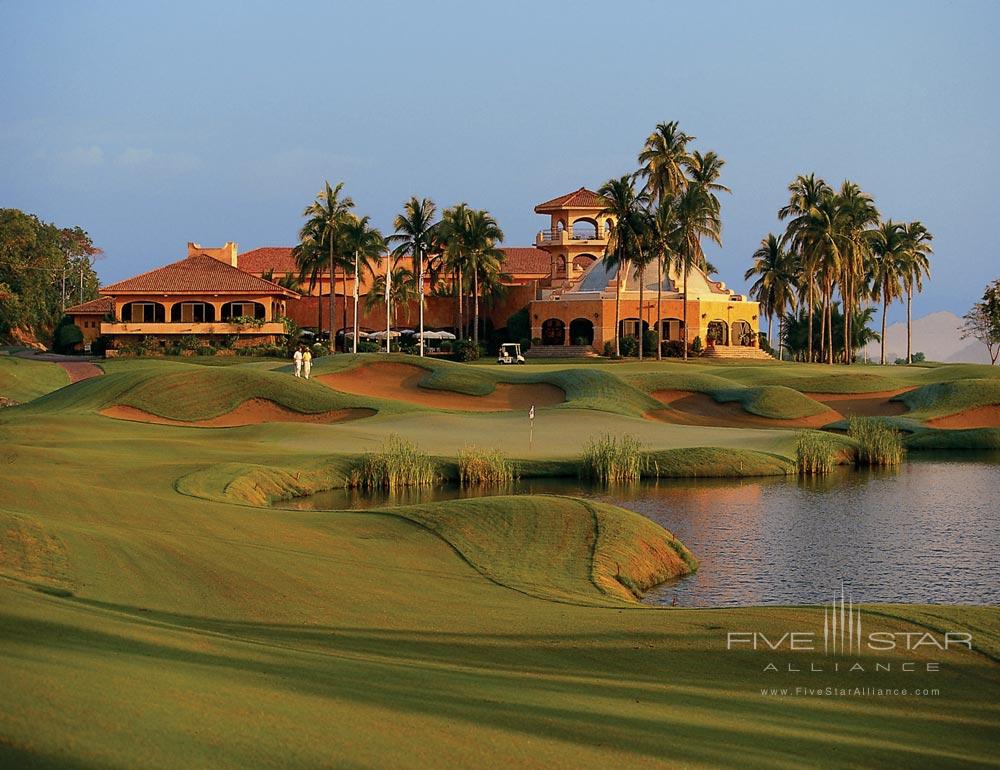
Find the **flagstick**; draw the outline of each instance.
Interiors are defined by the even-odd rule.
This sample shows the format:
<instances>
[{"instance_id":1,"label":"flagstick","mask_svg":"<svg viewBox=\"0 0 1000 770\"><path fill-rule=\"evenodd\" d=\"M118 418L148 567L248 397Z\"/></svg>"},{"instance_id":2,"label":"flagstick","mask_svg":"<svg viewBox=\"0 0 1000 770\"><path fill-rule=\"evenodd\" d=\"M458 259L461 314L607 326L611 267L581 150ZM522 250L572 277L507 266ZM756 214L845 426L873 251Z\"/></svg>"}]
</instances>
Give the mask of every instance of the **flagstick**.
<instances>
[{"instance_id":1,"label":"flagstick","mask_svg":"<svg viewBox=\"0 0 1000 770\"><path fill-rule=\"evenodd\" d=\"M535 408L533 404L529 411L529 453L533 448L533 427L535 412Z\"/></svg>"}]
</instances>

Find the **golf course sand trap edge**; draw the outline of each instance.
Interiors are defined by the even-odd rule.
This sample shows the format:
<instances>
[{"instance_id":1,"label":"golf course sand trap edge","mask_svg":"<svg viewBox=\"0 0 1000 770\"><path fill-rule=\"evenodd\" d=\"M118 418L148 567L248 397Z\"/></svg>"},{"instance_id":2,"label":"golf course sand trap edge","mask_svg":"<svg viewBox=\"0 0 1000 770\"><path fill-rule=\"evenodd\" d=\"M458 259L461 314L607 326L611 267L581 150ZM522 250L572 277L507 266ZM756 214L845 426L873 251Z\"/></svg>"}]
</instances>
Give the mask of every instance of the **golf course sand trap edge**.
<instances>
[{"instance_id":1,"label":"golf course sand trap edge","mask_svg":"<svg viewBox=\"0 0 1000 770\"><path fill-rule=\"evenodd\" d=\"M425 369L413 365L387 362L364 365L341 372L317 376L316 380L340 392L411 403L441 409L483 412L526 410L533 405L537 407L558 405L566 401L565 393L561 388L547 383L525 384L498 383L493 392L483 396L469 395L452 391L424 388L418 383L428 374Z\"/></svg>"},{"instance_id":2,"label":"golf course sand trap edge","mask_svg":"<svg viewBox=\"0 0 1000 770\"><path fill-rule=\"evenodd\" d=\"M256 398L247 400L230 412L209 419L186 421L162 417L131 406L117 405L102 409L100 415L116 419L165 425L192 427L218 428L237 427L273 422L332 423L358 419L375 415L375 410L360 408L341 409L318 413L302 413L287 409L269 400Z\"/></svg>"},{"instance_id":3,"label":"golf course sand trap edge","mask_svg":"<svg viewBox=\"0 0 1000 770\"><path fill-rule=\"evenodd\" d=\"M831 393L807 392L802 394L840 413L843 417L848 418L854 416L900 416L907 412L908 408L904 402L889 400L894 397L910 391L912 388L899 389L875 392L851 393Z\"/></svg>"},{"instance_id":4,"label":"golf course sand trap edge","mask_svg":"<svg viewBox=\"0 0 1000 770\"><path fill-rule=\"evenodd\" d=\"M937 428L962 429L987 428L1000 428L1000 404L992 404L973 407L953 414L930 419L925 422L926 425Z\"/></svg>"},{"instance_id":5,"label":"golf course sand trap edge","mask_svg":"<svg viewBox=\"0 0 1000 770\"><path fill-rule=\"evenodd\" d=\"M720 427L743 428L749 427L772 428L819 428L843 418L839 412L831 410L807 417L787 419L768 418L746 412L738 401L720 403L709 395L698 392L674 390L656 390L650 395L670 408L652 410L646 415L650 418L675 424L708 427Z\"/></svg>"}]
</instances>

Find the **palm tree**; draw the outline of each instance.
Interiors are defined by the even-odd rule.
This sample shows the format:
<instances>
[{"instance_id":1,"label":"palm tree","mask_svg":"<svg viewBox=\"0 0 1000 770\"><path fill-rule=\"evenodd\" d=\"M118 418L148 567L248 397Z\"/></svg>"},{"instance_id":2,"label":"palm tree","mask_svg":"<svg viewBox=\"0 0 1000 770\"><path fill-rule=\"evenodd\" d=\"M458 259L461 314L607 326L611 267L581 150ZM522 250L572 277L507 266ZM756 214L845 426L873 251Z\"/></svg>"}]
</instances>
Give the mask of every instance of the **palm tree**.
<instances>
[{"instance_id":1,"label":"palm tree","mask_svg":"<svg viewBox=\"0 0 1000 770\"><path fill-rule=\"evenodd\" d=\"M744 278L748 280L756 276L756 280L749 289L749 295L759 301L761 310L768 318L768 340L772 347L771 326L773 316L777 315L779 319L778 338L778 358L781 359L783 334L782 325L786 307L790 307L794 311L796 304L794 291L797 281L797 269L796 260L793 254L783 249L782 240L773 234L769 234L761 240L760 245L753 255L753 266L746 271ZM810 322L809 331L810 336L812 331Z\"/></svg>"},{"instance_id":2,"label":"palm tree","mask_svg":"<svg viewBox=\"0 0 1000 770\"><path fill-rule=\"evenodd\" d=\"M934 252L929 242L933 239L932 234L918 221L913 221L904 226L904 238L906 245L901 270L901 274L903 285L906 295L907 317L907 348L906 359L908 364L912 363L911 340L912 312L911 307L914 290L921 292L923 287L922 278L930 276L929 256Z\"/></svg>"},{"instance_id":3,"label":"palm tree","mask_svg":"<svg viewBox=\"0 0 1000 770\"><path fill-rule=\"evenodd\" d=\"M732 192L729 188L717 181L721 174L721 170L726 162L713 151L708 151L703 155L698 151L694 151L687 159L685 163L690 183L703 185L709 192L716 205L719 206L719 202L715 192Z\"/></svg>"},{"instance_id":4,"label":"palm tree","mask_svg":"<svg viewBox=\"0 0 1000 770\"><path fill-rule=\"evenodd\" d=\"M873 289L882 300L881 341L880 363L885 366L885 338L887 310L890 303L899 297L901 290L901 274L907 246L906 233L903 225L890 220L880 224L870 237L872 258L871 274Z\"/></svg>"},{"instance_id":5,"label":"palm tree","mask_svg":"<svg viewBox=\"0 0 1000 770\"><path fill-rule=\"evenodd\" d=\"M657 252L654 247L650 213L648 207L648 200L640 211L636 219L637 225L637 248L632 263L639 285L639 322L638 357L641 362L643 358L643 349L645 337L644 326L645 321L644 300L644 294L646 281L645 276L646 269L654 260L659 262Z\"/></svg>"},{"instance_id":6,"label":"palm tree","mask_svg":"<svg viewBox=\"0 0 1000 770\"><path fill-rule=\"evenodd\" d=\"M613 217L614 222L605 251L604 257L607 275L613 267L617 269L615 308L615 316L614 347L616 356L620 356L620 336L619 332L621 292L625 283L630 263L636 258L640 250L640 236L642 229L640 223L642 208L648 199L645 193L637 193L634 186L635 175L625 175L615 179L609 179L597 192L608 201L600 215Z\"/></svg>"},{"instance_id":7,"label":"palm tree","mask_svg":"<svg viewBox=\"0 0 1000 770\"><path fill-rule=\"evenodd\" d=\"M404 307L404 318L408 323L410 302L416 299L416 280L411 270L399 264L400 258L389 255L387 259L387 271L374 278L372 286L365 299L365 309L370 312L380 304L385 302L386 308L387 353L391 348L391 340L388 333L395 315L395 308Z\"/></svg>"},{"instance_id":8,"label":"palm tree","mask_svg":"<svg viewBox=\"0 0 1000 770\"><path fill-rule=\"evenodd\" d=\"M320 228L316 222L310 221L305 224L299 233L300 241L293 249L292 253L299 270L298 279L300 284L308 279L310 293L319 282L321 292L317 300L317 333L322 333L322 299L321 285L326 259L323 248Z\"/></svg>"},{"instance_id":9,"label":"palm tree","mask_svg":"<svg viewBox=\"0 0 1000 770\"><path fill-rule=\"evenodd\" d=\"M343 187L343 181L332 188L327 180L324 189L317 196L316 200L304 209L303 216L308 218L302 232L318 233L321 243L328 249L330 272L330 336L329 347L332 354L335 349L335 313L334 290L336 271L336 255L342 252L339 242L342 227L354 205L353 200L349 197L340 197Z\"/></svg>"},{"instance_id":10,"label":"palm tree","mask_svg":"<svg viewBox=\"0 0 1000 770\"><path fill-rule=\"evenodd\" d=\"M844 307L845 324L843 331L844 363L850 363L853 356L851 326L854 317L855 301L862 292L858 284L865 272L866 261L870 258L869 246L871 230L878 226L880 217L871 196L863 192L857 184L845 180L837 197L838 217L840 225L840 238L841 268L840 291Z\"/></svg>"},{"instance_id":11,"label":"palm tree","mask_svg":"<svg viewBox=\"0 0 1000 770\"><path fill-rule=\"evenodd\" d=\"M413 196L404 205L403 212L395 217L393 225L396 232L387 238L388 243L397 245L394 251L395 255L412 254L415 262L418 280L419 322L419 355L424 356L424 260L429 251L434 239L434 225L433 221L436 211L436 207L433 201L427 198L419 199Z\"/></svg>"},{"instance_id":12,"label":"palm tree","mask_svg":"<svg viewBox=\"0 0 1000 770\"><path fill-rule=\"evenodd\" d=\"M354 275L353 288L353 329L352 352L357 354L358 326L358 303L359 285L362 269L373 273L372 267L382 255L386 246L385 240L378 229L371 227L369 216L359 217L350 214L343 226L342 241L346 254L350 256Z\"/></svg>"},{"instance_id":13,"label":"palm tree","mask_svg":"<svg viewBox=\"0 0 1000 770\"><path fill-rule=\"evenodd\" d=\"M814 358L812 330L816 295L819 285L817 260L823 252L812 241L813 233L809 226L811 219L811 213L823 199L833 194L833 190L824 180L816 178L815 174L798 176L788 187L790 195L789 203L780 209L778 215L780 220L790 219L782 240L795 253L800 270L800 286L804 294L804 302L808 307L808 344L807 360L811 362ZM822 319L825 325L825 314Z\"/></svg>"},{"instance_id":14,"label":"palm tree","mask_svg":"<svg viewBox=\"0 0 1000 770\"><path fill-rule=\"evenodd\" d=\"M466 223L470 210L467 204L463 202L447 209L443 212L441 221L435 229L435 235L443 249L443 261L447 268L452 271L454 276L453 285L457 300L458 320L457 329L460 340L464 337L464 279L463 270L465 263L465 249L463 238L467 226Z\"/></svg>"},{"instance_id":15,"label":"palm tree","mask_svg":"<svg viewBox=\"0 0 1000 770\"><path fill-rule=\"evenodd\" d=\"M678 226L675 194L659 197L656 207L648 212L646 229L650 242L650 248L656 258L657 266L657 360L662 360L662 295L664 267L671 265L676 257L676 251Z\"/></svg>"},{"instance_id":16,"label":"palm tree","mask_svg":"<svg viewBox=\"0 0 1000 770\"><path fill-rule=\"evenodd\" d=\"M717 244L721 244L721 224L718 204L714 197L704 185L691 183L680 194L677 201L677 253L680 266L683 272L683 320L685 344L684 349L684 359L688 358L689 333L688 316L688 276L691 268L705 264L704 253L701 244L702 238L708 238Z\"/></svg>"},{"instance_id":17,"label":"palm tree","mask_svg":"<svg viewBox=\"0 0 1000 770\"><path fill-rule=\"evenodd\" d=\"M686 145L696 138L680 131L677 120L666 123L659 123L646 140L643 150L639 154L640 173L646 180L644 191L657 200L675 194L687 185L686 169L690 158Z\"/></svg>"},{"instance_id":18,"label":"palm tree","mask_svg":"<svg viewBox=\"0 0 1000 770\"><path fill-rule=\"evenodd\" d=\"M483 273L490 271L498 272L505 258L504 252L495 245L503 241L504 235L493 216L484 210L470 210L465 220L465 228L461 235L464 248L467 270L473 277L473 341L477 348L479 344L479 320L480 294L479 289L480 279Z\"/></svg>"}]
</instances>

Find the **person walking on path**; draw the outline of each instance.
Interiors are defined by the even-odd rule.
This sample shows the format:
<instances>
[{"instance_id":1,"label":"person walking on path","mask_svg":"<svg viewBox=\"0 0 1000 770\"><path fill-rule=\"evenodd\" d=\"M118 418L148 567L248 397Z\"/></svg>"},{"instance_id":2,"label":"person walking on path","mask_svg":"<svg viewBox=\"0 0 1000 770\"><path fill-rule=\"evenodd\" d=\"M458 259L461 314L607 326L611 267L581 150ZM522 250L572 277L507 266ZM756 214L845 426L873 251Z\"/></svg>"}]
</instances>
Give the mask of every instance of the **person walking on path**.
<instances>
[{"instance_id":1,"label":"person walking on path","mask_svg":"<svg viewBox=\"0 0 1000 770\"><path fill-rule=\"evenodd\" d=\"M293 355L294 367L294 377L301 377L303 362L303 350L300 345L295 351Z\"/></svg>"},{"instance_id":2,"label":"person walking on path","mask_svg":"<svg viewBox=\"0 0 1000 770\"><path fill-rule=\"evenodd\" d=\"M306 349L303 354L303 362L304 376L306 380L310 378L312 355L310 351Z\"/></svg>"}]
</instances>

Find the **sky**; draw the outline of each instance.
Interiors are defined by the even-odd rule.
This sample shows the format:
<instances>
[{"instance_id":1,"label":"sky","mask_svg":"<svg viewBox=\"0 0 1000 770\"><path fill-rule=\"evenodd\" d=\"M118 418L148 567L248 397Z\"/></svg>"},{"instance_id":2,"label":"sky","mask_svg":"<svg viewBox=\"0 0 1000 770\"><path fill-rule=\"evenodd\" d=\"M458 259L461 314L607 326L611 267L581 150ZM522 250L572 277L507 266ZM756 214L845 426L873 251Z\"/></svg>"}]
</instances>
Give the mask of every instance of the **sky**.
<instances>
[{"instance_id":1,"label":"sky","mask_svg":"<svg viewBox=\"0 0 1000 770\"><path fill-rule=\"evenodd\" d=\"M529 245L547 220L532 211L537 202L632 171L645 138L660 121L677 120L701 150L714 150L725 159L724 243L708 254L729 286L744 288L743 274L762 236L782 229L776 215L796 174L814 172L836 185L849 178L873 195L884 218L922 221L935 236L931 278L915 305L915 316L943 309L962 315L1000 271L1000 251L993 227L1000 170L999 2L613 2L253 2L45 2L0 0L0 207L16 207L63 226L81 225L106 253L96 267L106 283L179 259L189 240L208 246L235 240L243 251L266 245L295 245L303 209L327 181L344 181L346 191L385 233L409 196L431 197L442 208L462 201L495 214L510 246ZM889 319L903 317L898 304Z\"/></svg>"}]
</instances>

